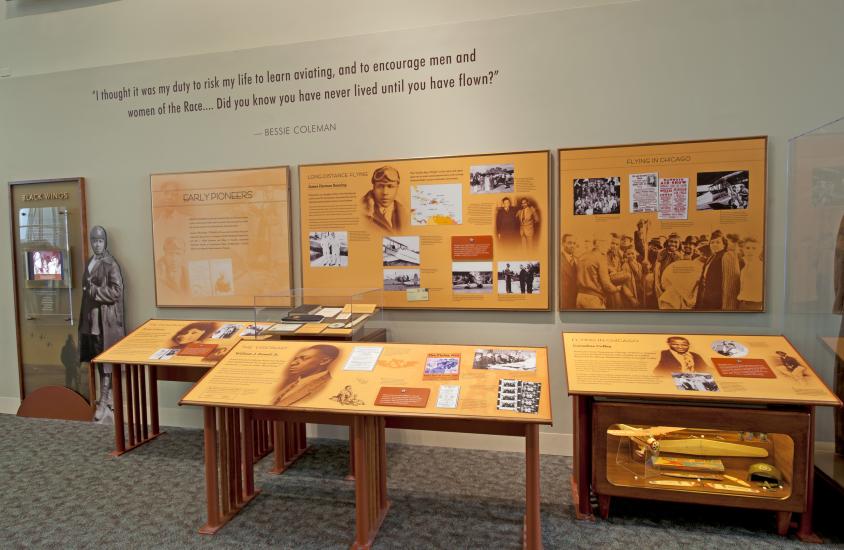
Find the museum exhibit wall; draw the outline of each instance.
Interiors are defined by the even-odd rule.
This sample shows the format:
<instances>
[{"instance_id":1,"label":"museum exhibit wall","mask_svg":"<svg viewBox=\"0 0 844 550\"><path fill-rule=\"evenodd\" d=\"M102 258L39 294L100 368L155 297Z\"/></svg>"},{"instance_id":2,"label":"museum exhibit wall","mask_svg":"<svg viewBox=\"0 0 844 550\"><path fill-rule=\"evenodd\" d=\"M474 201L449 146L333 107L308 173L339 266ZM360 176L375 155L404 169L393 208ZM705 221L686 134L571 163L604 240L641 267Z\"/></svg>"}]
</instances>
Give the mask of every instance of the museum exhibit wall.
<instances>
[{"instance_id":1,"label":"museum exhibit wall","mask_svg":"<svg viewBox=\"0 0 844 550\"><path fill-rule=\"evenodd\" d=\"M503 2L465 2L446 9L444 2L434 3L421 16L415 4L379 2L357 10L298 6L271 18L243 3L216 6L191 26L187 12L206 3L184 2L177 15L166 2L77 2L78 8L31 14L17 2L8 2L0 33L0 68L9 67L13 76L0 79L0 177L3 181L78 176L86 177L89 227L99 223L109 230L109 247L124 269L129 329L149 318L250 318L249 310L159 309L155 308L149 182L152 173L290 165L294 243L299 243L297 166L304 164L551 149L551 201L543 210L552 220L551 304L556 304L558 230L557 148L763 135L769 136L767 239L767 310L763 313L671 313L386 311L393 342L548 346L555 426L543 429L543 452L570 453L573 414L565 391L561 331L780 333L783 329L787 139L841 115L844 73L838 70L844 39L837 27L844 18L844 4L834 1L669 0L630 2L529 2L518 8ZM6 267L0 274L0 411L15 412L19 389L15 344L12 270ZM162 423L199 426L200 412L176 407L186 384L162 383ZM392 437L409 442L485 447L499 444L462 435L399 433ZM375 72L374 63L425 58L426 67ZM819 411L818 440L832 440L831 413ZM294 79L297 71L332 68L335 77ZM253 76L268 73L291 74L291 81L258 84ZM255 106L257 96L295 97L293 103ZM206 79L235 78L234 88L204 89ZM0 225L10 227L8 193L2 194ZM354 96L355 86L368 87L378 82L378 95ZM9 236L0 239L0 253L7 267L11 247ZM381 86L403 81L404 87L395 93L383 93ZM431 57L451 55L451 64L430 66ZM832 379L831 365L816 365L827 383ZM327 98L327 91L348 89L351 97ZM150 116L129 117L129 110L152 108ZM134 88L154 88L155 96L134 95ZM174 84L188 82L191 92L172 92ZM337 76L338 68L356 66L356 74ZM161 37L183 30L184 37L170 42ZM236 99L250 99L250 106L234 109ZM321 426L316 433L333 436L337 431ZM412 82L425 83L425 90L409 91ZM252 84L236 83L243 74L253 77ZM298 282L299 246L293 248ZM305 93L320 92L320 99L305 100ZM110 96L125 87L130 97Z\"/></svg>"}]
</instances>

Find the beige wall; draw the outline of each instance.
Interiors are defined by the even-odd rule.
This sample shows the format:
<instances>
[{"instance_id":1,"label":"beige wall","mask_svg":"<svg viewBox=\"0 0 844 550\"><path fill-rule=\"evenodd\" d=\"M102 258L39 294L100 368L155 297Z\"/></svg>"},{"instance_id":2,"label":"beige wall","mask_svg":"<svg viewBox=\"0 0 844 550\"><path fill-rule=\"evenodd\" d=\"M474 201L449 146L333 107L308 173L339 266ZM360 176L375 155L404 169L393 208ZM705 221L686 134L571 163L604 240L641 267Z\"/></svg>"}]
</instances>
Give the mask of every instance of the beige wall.
<instances>
[{"instance_id":1,"label":"beige wall","mask_svg":"<svg viewBox=\"0 0 844 550\"><path fill-rule=\"evenodd\" d=\"M293 166L294 206L298 203L296 165L308 163L544 149L553 150L552 182L556 182L556 148L562 147L754 135L769 135L768 312L763 314L702 314L387 312L395 341L520 344L549 346L555 426L546 430L542 450L561 452L569 449L572 422L563 366L560 333L565 330L774 333L782 330L787 138L841 115L844 74L839 70L844 38L837 27L844 18L844 4L837 1L743 0L651 0L623 3L589 2L499 2L369 3L354 10L339 1L329 10L264 2L242 3L180 2L176 15L171 1L96 2L90 7L33 15L9 14L22 1L5 3L6 19L0 22L0 67L10 67L15 77L0 79L0 180L85 176L88 186L89 223L109 228L111 248L126 272L128 321L131 327L150 317L217 316L218 311L156 310L153 292L148 181L149 173L287 164ZM96 104L90 90L144 81L161 82L277 66L290 67L337 64L353 59L468 50L478 48L477 71L500 70L494 86L408 96L379 97L239 113L215 112L131 121L120 104ZM11 269L0 270L0 317L7 330L0 331L0 405L13 406L18 390L14 336ZM337 132L291 138L268 138L252 135L271 125L335 121ZM184 385L164 384L162 400L165 422L193 423L197 412L175 408ZM413 441L491 445L490 440L411 435ZM831 414L821 413L819 440L832 439ZM0 226L9 227L8 196L0 204ZM10 259L10 238L0 239L0 258ZM557 5L591 7L547 12ZM831 365L816 365L829 381ZM211 5L192 21L189 11ZM427 73L448 76L456 67ZM551 210L555 209L558 193L553 189Z\"/></svg>"}]
</instances>

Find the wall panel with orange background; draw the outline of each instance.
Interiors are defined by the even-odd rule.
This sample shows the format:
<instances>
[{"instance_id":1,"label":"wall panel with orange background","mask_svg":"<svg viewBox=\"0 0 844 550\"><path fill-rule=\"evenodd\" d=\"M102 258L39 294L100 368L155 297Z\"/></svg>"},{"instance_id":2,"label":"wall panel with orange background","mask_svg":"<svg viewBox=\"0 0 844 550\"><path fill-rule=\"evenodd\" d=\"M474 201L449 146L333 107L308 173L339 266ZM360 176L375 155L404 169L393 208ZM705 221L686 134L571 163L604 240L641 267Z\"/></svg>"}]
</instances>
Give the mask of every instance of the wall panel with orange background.
<instances>
[{"instance_id":1,"label":"wall panel with orange background","mask_svg":"<svg viewBox=\"0 0 844 550\"><path fill-rule=\"evenodd\" d=\"M302 165L299 170L303 288L384 288L384 305L388 308L540 310L550 308L549 221L549 152L547 151L313 165ZM385 166L388 181L397 172L398 185L393 189L396 202L386 208L390 220L371 221L382 214L371 193L373 174ZM521 208L521 200L526 199L524 222L517 218L517 228L511 222ZM511 203L511 210L498 214L506 197ZM502 232L495 223L506 218L509 222ZM509 290L503 274L510 263ZM518 273L524 265L525 292ZM328 250L331 246L339 246L339 255ZM532 285L526 284L532 272Z\"/></svg>"},{"instance_id":2,"label":"wall panel with orange background","mask_svg":"<svg viewBox=\"0 0 844 550\"><path fill-rule=\"evenodd\" d=\"M284 293L289 298L291 283L289 189L289 168L282 167L162 174L151 175L153 244L155 261L156 303L160 307L252 307L256 296Z\"/></svg>"},{"instance_id":3,"label":"wall panel with orange background","mask_svg":"<svg viewBox=\"0 0 844 550\"><path fill-rule=\"evenodd\" d=\"M590 251L595 237L609 238L611 233L633 237L638 224L642 219L648 222L647 240L676 233L683 242L688 237L711 236L712 232L720 229L724 235L735 234L741 239L752 238L758 241L757 251L762 262L756 273L751 294L761 303L751 311L762 311L764 307L764 265L767 137L751 137L730 139L563 149L559 150L560 177L561 239L568 234L574 235L577 256ZM687 214L684 219L660 219L658 211L636 212L631 200L631 176L636 174L657 174L657 180L664 178L688 178ZM590 178L619 178L621 194L618 213L575 214L574 180ZM673 267L679 296L667 297L661 307L614 307L609 302L606 309L680 311L694 308L696 284L700 278L701 265L690 262ZM722 181L735 182L740 177L749 179L748 194L743 208L730 207L730 194L713 192L708 195L703 191L698 198L698 183L718 182L718 173L728 177ZM560 281L560 310L580 309L564 302L566 294L565 260L561 252ZM704 308L710 311L739 310L735 308ZM698 201L706 209L699 209Z\"/></svg>"}]
</instances>

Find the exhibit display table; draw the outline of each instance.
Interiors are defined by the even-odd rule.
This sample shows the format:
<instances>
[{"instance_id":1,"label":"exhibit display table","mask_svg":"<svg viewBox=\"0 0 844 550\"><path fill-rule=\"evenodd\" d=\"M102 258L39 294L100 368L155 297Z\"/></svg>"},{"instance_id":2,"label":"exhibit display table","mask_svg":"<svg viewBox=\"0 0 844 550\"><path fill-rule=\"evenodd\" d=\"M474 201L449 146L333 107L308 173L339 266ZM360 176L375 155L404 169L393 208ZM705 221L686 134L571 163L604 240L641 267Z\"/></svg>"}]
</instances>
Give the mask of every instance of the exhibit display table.
<instances>
[{"instance_id":1,"label":"exhibit display table","mask_svg":"<svg viewBox=\"0 0 844 550\"><path fill-rule=\"evenodd\" d=\"M115 433L115 449L112 454L118 456L154 439L160 434L157 381L196 382L223 357L237 341L244 337L252 337L251 322L243 321L149 319L116 344L95 358L92 363L111 364L113 369L112 389ZM272 427L265 423L253 426L254 452L256 458L266 455L273 447L274 432ZM286 426L286 433L296 432L294 439L302 443L287 451L290 456L277 457L282 462L288 462L304 449L305 434L303 426Z\"/></svg>"},{"instance_id":2,"label":"exhibit display table","mask_svg":"<svg viewBox=\"0 0 844 550\"><path fill-rule=\"evenodd\" d=\"M352 548L370 548L389 507L386 483L387 464L385 427L520 436L526 439L526 505L523 540L525 548L541 548L539 484L539 426L552 424L546 349L485 346L331 343L241 340L223 360L183 397L181 404L204 406L207 508L207 524L199 531L213 534L256 494L252 463L244 459L251 444L251 432L243 428L255 419L294 422L313 422L346 425L352 428L356 495L356 531Z\"/></svg>"},{"instance_id":3,"label":"exhibit display table","mask_svg":"<svg viewBox=\"0 0 844 550\"><path fill-rule=\"evenodd\" d=\"M776 512L778 533L785 535L790 528L792 514L801 513L797 537L813 541L812 518L814 423L815 407L842 405L783 336L656 334L563 333L569 394L573 396L575 449L572 487L577 517L592 519L591 494L597 495L601 517L608 517L612 496L764 509Z\"/></svg>"}]
</instances>

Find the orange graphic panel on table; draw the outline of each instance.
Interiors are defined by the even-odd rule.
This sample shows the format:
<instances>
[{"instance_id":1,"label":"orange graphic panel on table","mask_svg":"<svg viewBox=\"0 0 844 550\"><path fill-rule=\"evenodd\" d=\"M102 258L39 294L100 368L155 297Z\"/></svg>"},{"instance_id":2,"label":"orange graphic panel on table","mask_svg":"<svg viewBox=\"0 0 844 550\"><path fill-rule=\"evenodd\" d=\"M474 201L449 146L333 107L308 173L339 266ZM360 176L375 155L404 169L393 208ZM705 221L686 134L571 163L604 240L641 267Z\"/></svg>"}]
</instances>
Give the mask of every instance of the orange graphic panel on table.
<instances>
[{"instance_id":1,"label":"orange graphic panel on table","mask_svg":"<svg viewBox=\"0 0 844 550\"><path fill-rule=\"evenodd\" d=\"M319 343L303 341L267 341L241 340L227 356L181 399L183 404L339 411L362 414L442 416L507 419L548 424L552 419L548 379L547 350L543 348L400 344L363 345L343 342ZM433 371L449 373L446 377L431 376Z\"/></svg>"},{"instance_id":2,"label":"orange graphic panel on table","mask_svg":"<svg viewBox=\"0 0 844 550\"><path fill-rule=\"evenodd\" d=\"M721 400L818 405L836 405L841 403L784 336L738 335L660 334L563 333L566 371L570 394L597 395L629 395L717 401Z\"/></svg>"}]
</instances>

